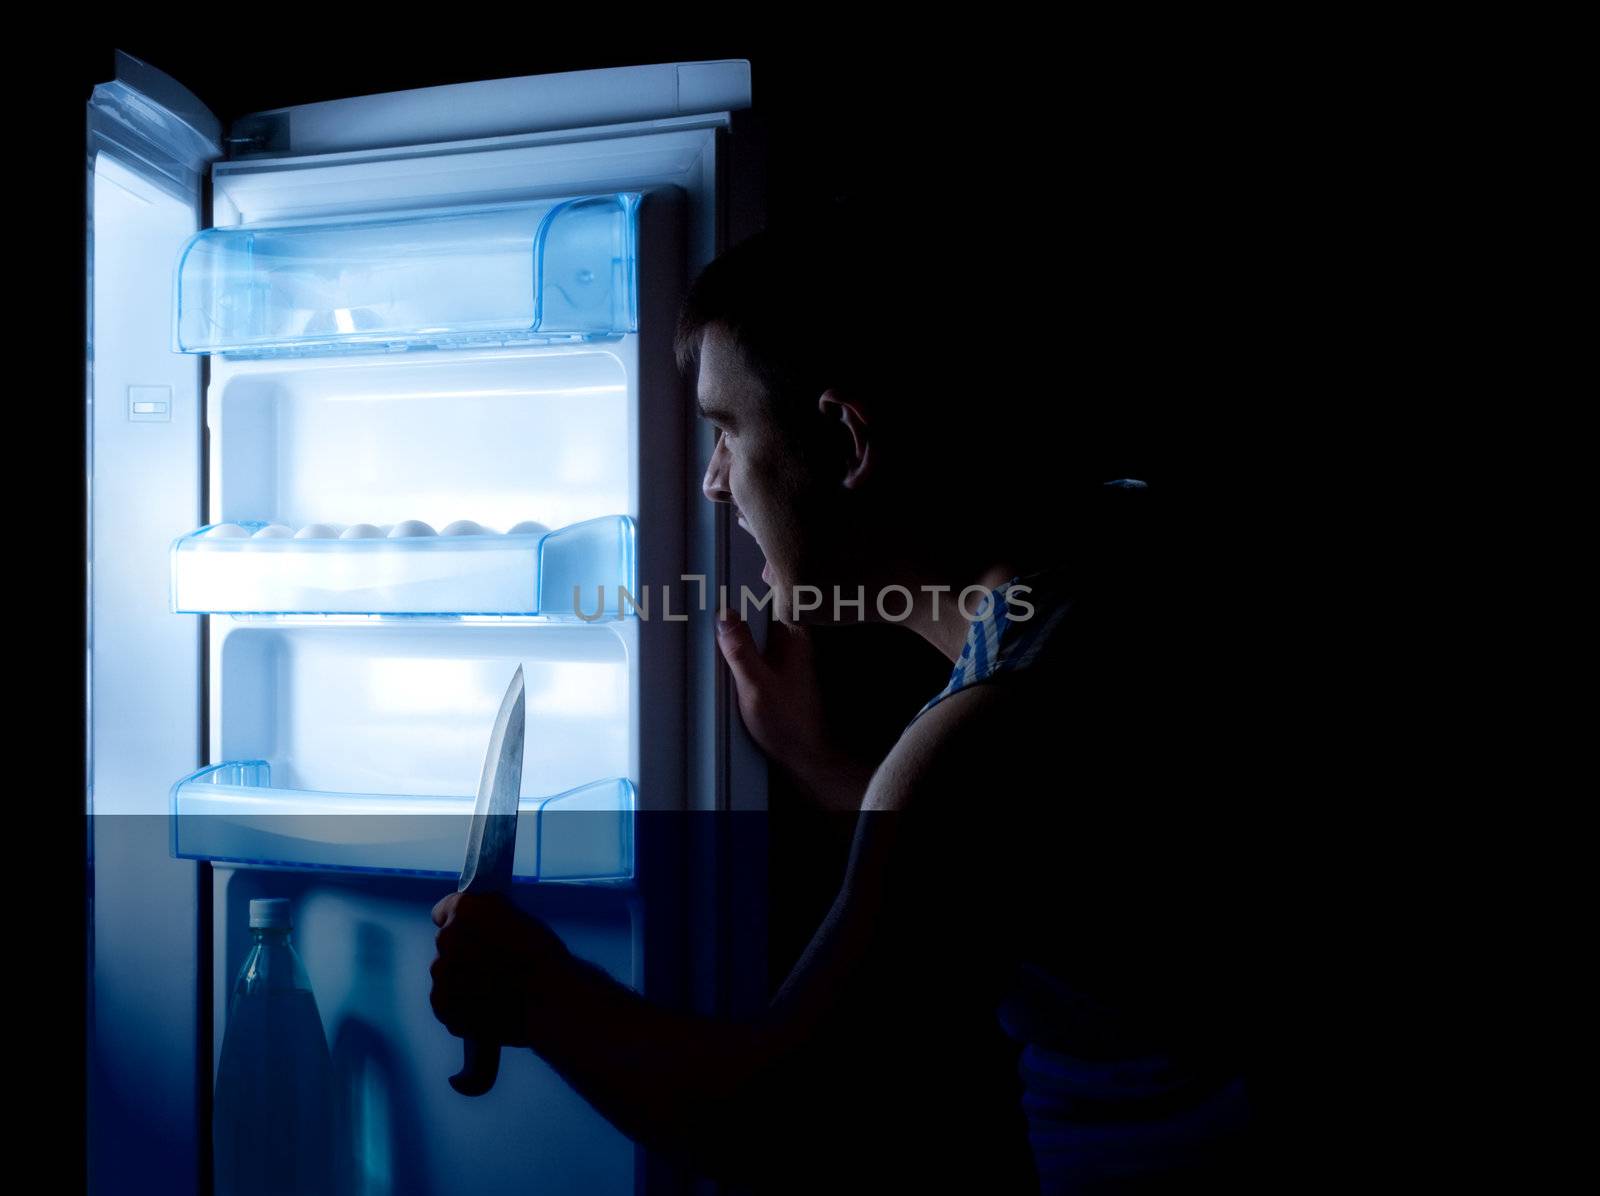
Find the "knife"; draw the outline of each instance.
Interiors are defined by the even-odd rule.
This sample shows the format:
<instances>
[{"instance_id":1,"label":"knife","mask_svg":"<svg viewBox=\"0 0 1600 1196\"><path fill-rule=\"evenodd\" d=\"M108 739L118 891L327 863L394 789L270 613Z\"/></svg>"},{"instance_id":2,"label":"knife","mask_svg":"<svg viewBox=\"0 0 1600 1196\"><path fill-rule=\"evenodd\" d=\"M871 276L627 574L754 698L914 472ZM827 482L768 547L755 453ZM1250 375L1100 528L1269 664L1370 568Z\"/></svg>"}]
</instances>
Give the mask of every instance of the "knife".
<instances>
[{"instance_id":1,"label":"knife","mask_svg":"<svg viewBox=\"0 0 1600 1196\"><path fill-rule=\"evenodd\" d=\"M464 893L510 892L512 878L525 737L525 693L523 671L520 663L501 702L486 755L457 892ZM457 1092L473 1097L491 1090L498 1074L500 1043L463 1038L463 1069L449 1080Z\"/></svg>"}]
</instances>

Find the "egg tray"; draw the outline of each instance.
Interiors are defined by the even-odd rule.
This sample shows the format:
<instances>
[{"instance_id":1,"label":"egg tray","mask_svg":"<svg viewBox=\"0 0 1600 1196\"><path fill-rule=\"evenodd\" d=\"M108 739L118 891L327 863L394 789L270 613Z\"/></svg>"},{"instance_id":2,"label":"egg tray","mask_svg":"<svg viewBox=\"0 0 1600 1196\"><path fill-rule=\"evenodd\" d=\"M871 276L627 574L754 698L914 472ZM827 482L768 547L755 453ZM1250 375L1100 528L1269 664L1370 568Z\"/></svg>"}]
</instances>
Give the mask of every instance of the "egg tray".
<instances>
[{"instance_id":1,"label":"egg tray","mask_svg":"<svg viewBox=\"0 0 1600 1196\"><path fill-rule=\"evenodd\" d=\"M358 538L259 536L255 533L282 525L247 520L204 526L173 541L171 552L171 609L176 613L252 615L533 616L579 622L621 618L632 609L624 596L637 594L633 519L614 514L550 531L512 534L403 535ZM322 533L338 526L312 525Z\"/></svg>"}]
</instances>

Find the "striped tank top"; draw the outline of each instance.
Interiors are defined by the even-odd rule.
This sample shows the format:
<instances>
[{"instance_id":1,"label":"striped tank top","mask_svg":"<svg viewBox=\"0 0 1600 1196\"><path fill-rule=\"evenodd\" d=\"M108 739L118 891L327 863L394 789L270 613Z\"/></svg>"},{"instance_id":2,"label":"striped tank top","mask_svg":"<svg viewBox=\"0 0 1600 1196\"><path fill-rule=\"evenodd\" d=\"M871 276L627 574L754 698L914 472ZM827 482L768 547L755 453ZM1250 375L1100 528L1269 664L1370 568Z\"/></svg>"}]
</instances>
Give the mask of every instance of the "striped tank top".
<instances>
[{"instance_id":1,"label":"striped tank top","mask_svg":"<svg viewBox=\"0 0 1600 1196\"><path fill-rule=\"evenodd\" d=\"M924 704L911 721L958 691L1031 665L1049 641L1051 634L1059 627L1070 606L1059 572L1047 570L1015 577L990 591L980 602L962 650L946 686Z\"/></svg>"}]
</instances>

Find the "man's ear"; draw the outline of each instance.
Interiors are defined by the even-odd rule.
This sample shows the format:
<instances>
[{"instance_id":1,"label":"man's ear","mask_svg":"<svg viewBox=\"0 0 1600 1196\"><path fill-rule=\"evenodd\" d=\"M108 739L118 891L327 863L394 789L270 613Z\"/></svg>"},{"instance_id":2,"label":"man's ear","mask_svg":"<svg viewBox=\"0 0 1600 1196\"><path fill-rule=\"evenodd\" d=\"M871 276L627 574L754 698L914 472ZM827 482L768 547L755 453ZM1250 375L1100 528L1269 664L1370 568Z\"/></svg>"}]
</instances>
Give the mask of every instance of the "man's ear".
<instances>
[{"instance_id":1,"label":"man's ear","mask_svg":"<svg viewBox=\"0 0 1600 1196\"><path fill-rule=\"evenodd\" d=\"M837 425L847 434L845 471L841 479L843 485L849 489L858 488L871 476L874 464L869 425L861 406L855 400L843 398L831 388L819 397L818 409L824 418Z\"/></svg>"}]
</instances>

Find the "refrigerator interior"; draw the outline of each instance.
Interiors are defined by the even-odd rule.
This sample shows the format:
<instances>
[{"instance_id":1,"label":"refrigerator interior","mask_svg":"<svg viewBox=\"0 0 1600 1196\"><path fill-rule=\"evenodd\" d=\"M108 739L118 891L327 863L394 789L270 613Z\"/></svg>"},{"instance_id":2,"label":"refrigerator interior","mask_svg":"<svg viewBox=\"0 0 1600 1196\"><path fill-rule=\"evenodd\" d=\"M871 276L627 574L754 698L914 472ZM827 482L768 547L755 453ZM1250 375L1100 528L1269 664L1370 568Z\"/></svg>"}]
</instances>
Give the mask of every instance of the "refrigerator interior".
<instances>
[{"instance_id":1,"label":"refrigerator interior","mask_svg":"<svg viewBox=\"0 0 1600 1196\"><path fill-rule=\"evenodd\" d=\"M637 332L608 343L321 357L212 362L208 402L210 523L250 518L286 525L424 522L436 529L467 518L501 532L526 519L557 528L613 514L637 520L645 557L660 566L682 552L673 431L640 457L641 400L682 412L674 378L644 379ZM520 663L528 690L523 796L553 794L609 777L630 777L648 808L673 810L683 798L676 760L644 776L639 745L645 720L668 739L681 739L681 627L630 620L583 623L417 616L377 622L212 617L209 638L210 760L266 760L276 785L317 793L471 794L505 682ZM444 1191L467 1168L477 1190L625 1191L634 1185L633 1146L530 1052L507 1052L494 1090L470 1101L444 1085L460 1047L433 1018L427 998L434 931L428 912L453 880L314 881L217 867L214 875L214 1046L220 1061L232 977L244 955L249 899L271 893L295 900L298 945L314 986L335 1061L355 1191ZM517 894L578 952L624 983L643 990L644 916L637 896L603 891L553 907L536 891ZM642 219L639 266L659 362L659 318L677 303L678 230ZM464 839L460 819L438 818L433 836L449 856ZM369 839L401 826L399 805L362 820ZM678 915L655 901L651 918Z\"/></svg>"},{"instance_id":2,"label":"refrigerator interior","mask_svg":"<svg viewBox=\"0 0 1600 1196\"><path fill-rule=\"evenodd\" d=\"M338 336L361 323L337 297L330 342L207 355L204 382L172 348L175 293L150 284L151 261L171 263L199 225L188 206L105 153L90 157L93 212L137 201L136 220L159 230L115 261L123 238L91 238L98 359L91 379L92 691L91 810L137 814L96 852L94 1051L102 1125L90 1131L102 1178L112 1157L132 1158L180 1192L194 1182L234 976L249 946L248 902L258 896L287 896L335 1065L349 1191L475 1192L669 1190L675 1183L530 1052L507 1052L490 1095L464 1099L447 1085L461 1052L428 1007L432 904L454 888L466 818L413 816L418 798L470 799L506 679L521 664L527 683L527 741L519 838L538 842L548 874L579 881L518 884L514 900L544 918L576 953L647 996L683 1006L710 1004L696 953L716 950L716 933L700 933L718 901L674 815L727 800L726 705L683 574L731 581L724 524L695 507L697 432L669 343L682 288L721 237L717 164L727 113L611 126L601 138L560 131L213 163L209 176L211 228L371 226L578 196L637 194L636 325L613 335L522 337L474 331L468 338L340 351ZM198 561L245 591L307 545L227 543L221 553L181 555L174 543L210 525L396 525L408 519L439 528L468 519L501 533L532 519L552 532L527 542L554 590L598 557L564 528L624 528L630 574L653 607L647 619L612 607L590 622L545 597L538 613L482 614L451 602L480 583L456 569L489 538L431 538L407 545L317 540L319 577L360 577L381 552L444 572L442 605L399 615L348 608L198 605L224 613L179 613L178 585ZM529 816L544 798L569 793L607 816L575 852ZM493 244L480 265L423 297L444 309L492 272ZM143 956L118 944L159 910L174 923ZM232 827L242 848L195 847L199 827ZM352 795L364 804L342 831L331 816ZM164 387L167 420L141 420ZM195 859L210 859L208 888L195 888ZM404 277L414 262L368 255ZM231 766L187 785L175 784L205 766ZM209 1024L210 1060L191 1051Z\"/></svg>"}]
</instances>

